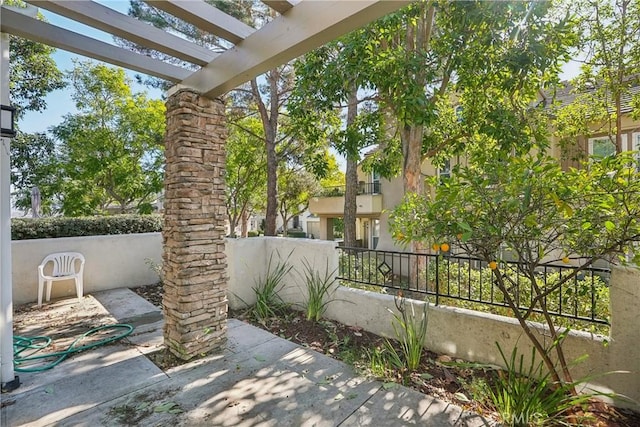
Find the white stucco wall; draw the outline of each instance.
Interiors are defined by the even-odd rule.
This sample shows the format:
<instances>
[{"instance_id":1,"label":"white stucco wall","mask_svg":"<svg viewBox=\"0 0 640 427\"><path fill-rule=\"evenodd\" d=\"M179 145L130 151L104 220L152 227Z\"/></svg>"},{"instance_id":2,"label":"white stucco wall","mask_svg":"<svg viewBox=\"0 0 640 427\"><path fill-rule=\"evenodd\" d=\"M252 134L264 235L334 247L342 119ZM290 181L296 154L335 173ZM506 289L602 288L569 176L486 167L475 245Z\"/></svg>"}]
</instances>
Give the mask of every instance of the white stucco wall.
<instances>
[{"instance_id":1,"label":"white stucco wall","mask_svg":"<svg viewBox=\"0 0 640 427\"><path fill-rule=\"evenodd\" d=\"M244 302L251 305L255 302L255 294L252 288L256 285L257 281L266 276L270 257L272 257L271 265L274 269L279 260L287 262L294 267L285 278L280 296L286 301L293 304L300 305L306 300L306 294L304 282L304 261L323 272L328 268L328 272L336 272L338 260L335 242L319 240L273 237L256 237L248 239L227 239L226 246L226 252L228 261L229 289L228 295L230 308L237 309L245 306Z\"/></svg>"},{"instance_id":2,"label":"white stucco wall","mask_svg":"<svg viewBox=\"0 0 640 427\"><path fill-rule=\"evenodd\" d=\"M162 240L161 233L144 233L142 234L97 236L12 241L12 276L14 305L36 301L38 289L38 266L48 254L59 252L81 252L85 258L84 283L84 294L97 291L121 287L135 287L159 282L158 276L145 261L149 259L160 265L162 258ZM52 298L76 295L74 281L62 281L53 283Z\"/></svg>"},{"instance_id":3,"label":"white stucco wall","mask_svg":"<svg viewBox=\"0 0 640 427\"><path fill-rule=\"evenodd\" d=\"M34 301L37 297L37 266L48 253L63 251L79 251L86 256L85 293L119 287L131 287L154 283L159 279L144 261L148 258L161 263L162 242L160 233L149 234L51 239L12 242L13 260L13 291L15 304ZM571 361L585 354L589 356L585 362L573 368L574 379L588 375L598 375L591 383L599 388L628 396L633 401L617 401L618 405L640 409L640 345L640 319L637 314L640 303L640 273L637 269L614 268L611 280L611 335L606 339L583 332L572 332L564 344L567 359ZM337 269L338 259L335 242L316 240L272 237L259 237L246 239L226 239L228 267L229 307L238 309L255 302L254 287L259 279L265 277L270 255L274 266L279 258L288 261L294 268L284 281L281 297L292 305L301 306L306 299L303 259L323 274L326 268L330 273ZM428 306L429 325L425 346L431 350L472 361L502 365L495 342L499 342L508 353L516 344L522 354L529 355L531 346L515 319L445 306ZM393 337L391 310L395 310L393 296L338 286L326 313L326 317L384 336ZM76 295L72 282L54 284L54 296ZM420 314L425 302L413 301L415 312ZM610 371L629 371L625 373L599 375ZM548 336L543 327L537 332L542 336Z\"/></svg>"},{"instance_id":4,"label":"white stucco wall","mask_svg":"<svg viewBox=\"0 0 640 427\"><path fill-rule=\"evenodd\" d=\"M595 389L627 396L633 400L615 399L616 405L640 409L640 321L637 308L640 303L640 273L636 269L614 268L611 280L611 292L612 310L610 338L579 331L571 331L563 345L566 359L570 362L588 354L587 360L572 367L572 374L575 380L587 377L594 377L589 384ZM425 347L435 352L466 360L503 366L496 342L509 354L516 345L526 359L531 353L532 345L515 319L458 308L428 305L428 326ZM391 338L395 337L392 326L393 316L390 310L397 313L393 296L339 286L334 300L328 307L326 317L348 325L358 326L370 332ZM537 332L546 347L551 345L548 330L540 325ZM419 301L410 301L416 313L420 316L426 303Z\"/></svg>"}]
</instances>

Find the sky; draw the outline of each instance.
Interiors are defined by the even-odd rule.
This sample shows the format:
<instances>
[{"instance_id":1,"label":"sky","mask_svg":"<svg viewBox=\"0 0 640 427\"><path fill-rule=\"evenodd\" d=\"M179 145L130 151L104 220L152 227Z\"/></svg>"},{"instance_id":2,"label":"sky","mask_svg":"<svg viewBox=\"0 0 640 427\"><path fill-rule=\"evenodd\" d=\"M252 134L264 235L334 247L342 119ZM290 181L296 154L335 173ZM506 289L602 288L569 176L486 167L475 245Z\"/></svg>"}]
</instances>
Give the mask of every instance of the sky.
<instances>
[{"instance_id":1,"label":"sky","mask_svg":"<svg viewBox=\"0 0 640 427\"><path fill-rule=\"evenodd\" d=\"M42 112L27 112L19 122L19 126L22 131L30 133L39 132L45 132L51 127L61 123L64 115L76 113L75 105L71 99L71 89L63 89L51 92L46 98L47 108ZM41 13L45 16L49 23L92 37L111 44L115 44L111 35L41 9ZM73 68L73 59L79 59L83 60L87 58L58 49L53 56L59 69L64 72ZM129 0L95 0L99 3L126 14L129 6ZM138 84L134 81L132 86L133 93L146 91L150 99L159 99L163 96L160 90ZM577 76L579 69L579 64L571 61L564 68L561 78L565 80ZM126 71L132 80L137 73L132 71Z\"/></svg>"},{"instance_id":2,"label":"sky","mask_svg":"<svg viewBox=\"0 0 640 427\"><path fill-rule=\"evenodd\" d=\"M64 89L50 92L46 98L47 108L42 112L27 112L19 122L19 128L24 132L32 133L37 132L44 132L51 127L61 123L64 115L76 113L76 109L71 97L71 89ZM54 14L43 9L39 10L46 18L49 23L111 44L115 44L111 35L60 16ZM73 69L73 59L85 60L89 58L57 49L53 57L59 69L64 72ZM97 2L123 13L127 13L129 5L129 0L97 0ZM150 99L161 99L162 91L138 84L134 81L132 85L132 92L147 92ZM127 71L128 76L133 80L134 76L141 73Z\"/></svg>"}]
</instances>

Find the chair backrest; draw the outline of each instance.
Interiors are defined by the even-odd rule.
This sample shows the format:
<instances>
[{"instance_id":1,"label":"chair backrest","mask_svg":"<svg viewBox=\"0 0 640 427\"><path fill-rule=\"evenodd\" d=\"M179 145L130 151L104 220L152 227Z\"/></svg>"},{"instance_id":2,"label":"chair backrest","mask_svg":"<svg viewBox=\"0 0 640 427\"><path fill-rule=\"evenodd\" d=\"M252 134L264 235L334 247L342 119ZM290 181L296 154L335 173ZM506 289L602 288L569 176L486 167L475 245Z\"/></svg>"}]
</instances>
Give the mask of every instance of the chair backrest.
<instances>
[{"instance_id":1,"label":"chair backrest","mask_svg":"<svg viewBox=\"0 0 640 427\"><path fill-rule=\"evenodd\" d=\"M65 252L63 253L56 253L48 255L42 262L41 265L45 266L49 262L53 262L53 267L52 276L63 276L75 274L81 270L85 260L82 254L75 252ZM76 260L80 260L80 268L76 271Z\"/></svg>"}]
</instances>

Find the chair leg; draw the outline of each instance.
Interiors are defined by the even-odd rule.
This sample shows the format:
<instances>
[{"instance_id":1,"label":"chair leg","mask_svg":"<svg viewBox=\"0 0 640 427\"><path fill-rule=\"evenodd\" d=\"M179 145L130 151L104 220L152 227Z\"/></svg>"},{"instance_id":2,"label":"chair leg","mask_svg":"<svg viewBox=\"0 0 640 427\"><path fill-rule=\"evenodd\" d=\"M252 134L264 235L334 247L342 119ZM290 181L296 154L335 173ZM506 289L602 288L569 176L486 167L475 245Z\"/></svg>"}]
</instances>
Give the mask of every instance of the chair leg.
<instances>
[{"instance_id":1,"label":"chair leg","mask_svg":"<svg viewBox=\"0 0 640 427\"><path fill-rule=\"evenodd\" d=\"M46 301L50 301L51 295L52 285L52 281L50 280L47 281L46 294Z\"/></svg>"},{"instance_id":2,"label":"chair leg","mask_svg":"<svg viewBox=\"0 0 640 427\"><path fill-rule=\"evenodd\" d=\"M78 300L81 301L83 297L83 285L82 278L78 277L76 277L75 280L76 291Z\"/></svg>"},{"instance_id":3,"label":"chair leg","mask_svg":"<svg viewBox=\"0 0 640 427\"><path fill-rule=\"evenodd\" d=\"M41 307L44 288L44 280L41 276L39 279L38 286L38 307Z\"/></svg>"}]
</instances>

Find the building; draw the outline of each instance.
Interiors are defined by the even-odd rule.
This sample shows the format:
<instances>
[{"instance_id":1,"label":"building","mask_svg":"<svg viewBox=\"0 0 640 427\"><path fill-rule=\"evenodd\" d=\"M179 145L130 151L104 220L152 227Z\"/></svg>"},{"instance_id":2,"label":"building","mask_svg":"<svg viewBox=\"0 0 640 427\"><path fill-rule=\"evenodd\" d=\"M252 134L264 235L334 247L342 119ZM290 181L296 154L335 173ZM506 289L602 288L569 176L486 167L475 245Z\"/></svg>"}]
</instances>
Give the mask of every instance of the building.
<instances>
[{"instance_id":1,"label":"building","mask_svg":"<svg viewBox=\"0 0 640 427\"><path fill-rule=\"evenodd\" d=\"M398 177L388 180L370 172L364 172L359 165L358 169L359 191L357 197L356 238L358 247L381 250L401 251L407 249L394 242L389 229L388 212L402 201L404 194L402 178ZM550 154L561 161L563 168L579 167L580 161L590 155L603 156L614 154L616 150L615 135L610 136L608 123L603 122L599 123L589 123L589 134L578 137L575 144L568 146L560 144L558 137L552 140ZM333 223L336 218L342 218L344 210L344 187L325 189L324 193L310 199L309 211L320 218L320 239L333 240ZM623 150L640 151L640 117L633 118L632 97L640 95L640 86L634 86L623 99L622 112L622 140ZM464 155L451 159L442 167L436 167L427 159L422 164L422 175L427 176L450 176L453 165L465 163ZM572 86L566 83L556 94L548 108L565 106L577 100Z\"/></svg>"}]
</instances>

